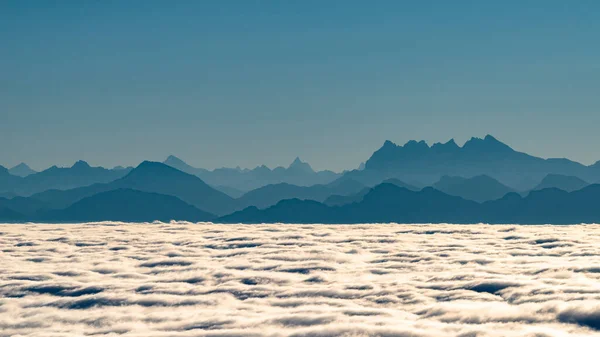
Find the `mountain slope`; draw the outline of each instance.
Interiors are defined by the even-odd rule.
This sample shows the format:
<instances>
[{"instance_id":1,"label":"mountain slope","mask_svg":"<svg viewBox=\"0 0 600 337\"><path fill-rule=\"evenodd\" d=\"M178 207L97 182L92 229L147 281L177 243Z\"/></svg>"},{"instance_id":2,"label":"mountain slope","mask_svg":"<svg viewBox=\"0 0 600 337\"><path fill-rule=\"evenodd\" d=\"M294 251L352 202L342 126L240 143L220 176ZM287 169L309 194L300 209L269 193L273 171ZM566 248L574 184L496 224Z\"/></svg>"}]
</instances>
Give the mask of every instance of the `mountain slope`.
<instances>
[{"instance_id":1,"label":"mountain slope","mask_svg":"<svg viewBox=\"0 0 600 337\"><path fill-rule=\"evenodd\" d=\"M388 178L398 178L403 181L418 182L425 185L433 184L443 175L469 177L481 175L487 175L514 189L523 190L528 190L535 186L543 177L550 173L576 176L588 181L600 181L600 171L566 159L558 158L544 159L532 156L515 150L488 134L482 139L473 137L461 147L452 140L444 144L438 143L429 146L423 141L410 141L401 147L387 140L367 161L363 171L352 171L347 174L364 183L372 185L377 184Z\"/></svg>"},{"instance_id":2,"label":"mountain slope","mask_svg":"<svg viewBox=\"0 0 600 337\"><path fill-rule=\"evenodd\" d=\"M5 222L11 223L16 222L21 222L26 220L26 216L9 208L3 207L0 206L0 223Z\"/></svg>"},{"instance_id":3,"label":"mountain slope","mask_svg":"<svg viewBox=\"0 0 600 337\"><path fill-rule=\"evenodd\" d=\"M322 202L326 205L331 206L340 206L348 204L360 202L366 194L368 194L371 190L371 188L366 188L360 183L356 182L357 186L361 187L359 190L357 187L358 192L332 195L328 197ZM391 184L400 187L405 188L412 191L416 191L421 190L417 187L406 183L398 179L391 178L381 182L384 183ZM336 181L345 180L350 180L345 177L339 179Z\"/></svg>"},{"instance_id":4,"label":"mountain slope","mask_svg":"<svg viewBox=\"0 0 600 337\"><path fill-rule=\"evenodd\" d=\"M55 166L41 172L30 175L22 179L14 189L14 192L20 195L26 196L52 189L66 190L84 186L88 186L97 183L107 183L123 177L127 172L127 170L111 170L100 167L92 167L84 161L79 161L69 168L59 168Z\"/></svg>"},{"instance_id":5,"label":"mountain slope","mask_svg":"<svg viewBox=\"0 0 600 337\"><path fill-rule=\"evenodd\" d=\"M183 172L194 175L199 176L199 177L209 172L208 170L193 167L174 155L170 155L163 163L167 165L177 169Z\"/></svg>"},{"instance_id":6,"label":"mountain slope","mask_svg":"<svg viewBox=\"0 0 600 337\"><path fill-rule=\"evenodd\" d=\"M23 178L12 175L9 172L9 170L2 166L0 166L0 191L4 194L14 194L13 190L20 184Z\"/></svg>"},{"instance_id":7,"label":"mountain slope","mask_svg":"<svg viewBox=\"0 0 600 337\"><path fill-rule=\"evenodd\" d=\"M144 161L125 176L108 184L97 184L65 191L52 190L37 194L31 197L46 202L50 208L63 208L86 197L102 192L123 188L174 196L204 211L214 214L222 215L232 212L236 207L236 201L227 195L209 186L196 176L185 173L161 163Z\"/></svg>"},{"instance_id":8,"label":"mountain slope","mask_svg":"<svg viewBox=\"0 0 600 337\"><path fill-rule=\"evenodd\" d=\"M182 201L176 197L127 189L118 189L98 194L85 198L62 210L56 210L45 212L39 215L38 219L45 221L62 222L115 221L141 222L178 220L197 221L207 221L213 219L214 215L200 210Z\"/></svg>"},{"instance_id":9,"label":"mountain slope","mask_svg":"<svg viewBox=\"0 0 600 337\"><path fill-rule=\"evenodd\" d=\"M509 193L515 191L490 177L485 175L481 175L470 178L444 176L432 186L435 188L447 194L461 197L465 199L481 202L498 199Z\"/></svg>"},{"instance_id":10,"label":"mountain slope","mask_svg":"<svg viewBox=\"0 0 600 337\"><path fill-rule=\"evenodd\" d=\"M9 173L12 175L20 177L24 177L37 173L37 172L31 169L28 165L24 163L21 163L9 169Z\"/></svg>"},{"instance_id":11,"label":"mountain slope","mask_svg":"<svg viewBox=\"0 0 600 337\"><path fill-rule=\"evenodd\" d=\"M214 221L228 223L236 222L249 223L275 222L294 223L375 223L379 222L418 223L481 223L554 224L587 223L600 223L600 184L590 185L574 192L568 192L553 188L530 192L525 198L516 193L512 192L499 199L480 204L476 202L449 195L430 187L417 192L409 190L389 184L381 184L370 190L359 202L336 207L332 207L313 201L304 201L296 199L284 200L273 206L263 210L252 207L220 218Z\"/></svg>"},{"instance_id":12,"label":"mountain slope","mask_svg":"<svg viewBox=\"0 0 600 337\"><path fill-rule=\"evenodd\" d=\"M382 184L373 188L363 197L362 201L337 207L330 207L314 201L304 201L296 199L284 200L269 208L262 210L252 207L246 209L218 219L217 222L246 222L250 223L273 222L300 223L352 223L375 222L402 222L406 223L421 222L438 222L442 221L463 222L471 211L476 209L479 204L461 198L448 195L429 187L417 192L390 184Z\"/></svg>"},{"instance_id":13,"label":"mountain slope","mask_svg":"<svg viewBox=\"0 0 600 337\"><path fill-rule=\"evenodd\" d=\"M312 200L322 202L330 196L335 194L342 195L347 195L354 194L364 188L364 185L360 184L353 180L346 180L324 185L315 185L307 187L294 185L285 183L275 184L264 186L246 193L238 199L238 209L242 209L251 206L255 206L260 209L274 205L282 200L289 199Z\"/></svg>"},{"instance_id":14,"label":"mountain slope","mask_svg":"<svg viewBox=\"0 0 600 337\"><path fill-rule=\"evenodd\" d=\"M554 174L548 174L535 188L534 186L533 190L539 190L547 188L557 188L565 191L570 192L581 189L589 185L587 182L577 177Z\"/></svg>"},{"instance_id":15,"label":"mountain slope","mask_svg":"<svg viewBox=\"0 0 600 337\"><path fill-rule=\"evenodd\" d=\"M21 197L17 196L9 199L5 198L0 198L0 208L5 208L10 209L24 216L32 216L38 211L46 209L48 206L43 202L39 200L33 198L25 197Z\"/></svg>"},{"instance_id":16,"label":"mountain slope","mask_svg":"<svg viewBox=\"0 0 600 337\"><path fill-rule=\"evenodd\" d=\"M286 183L301 186L310 186L318 184L327 184L337 179L341 175L330 171L319 171L315 172L309 164L296 157L292 163L287 167L278 167L271 169L264 165L259 166L253 169L227 168L219 168L211 171L193 167L182 160L174 156L169 156L163 163L182 171L197 176L211 186L217 186L221 189L231 188L245 192L271 184Z\"/></svg>"}]
</instances>

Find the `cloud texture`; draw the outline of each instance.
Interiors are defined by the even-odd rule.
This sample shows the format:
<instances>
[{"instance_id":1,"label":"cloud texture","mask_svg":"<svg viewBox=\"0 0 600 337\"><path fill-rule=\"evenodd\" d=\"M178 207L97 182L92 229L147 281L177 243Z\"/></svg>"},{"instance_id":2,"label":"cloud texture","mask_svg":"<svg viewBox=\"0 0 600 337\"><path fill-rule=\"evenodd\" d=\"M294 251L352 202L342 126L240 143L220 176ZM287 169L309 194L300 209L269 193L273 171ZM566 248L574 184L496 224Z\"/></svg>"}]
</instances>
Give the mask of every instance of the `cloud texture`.
<instances>
[{"instance_id":1,"label":"cloud texture","mask_svg":"<svg viewBox=\"0 0 600 337\"><path fill-rule=\"evenodd\" d=\"M0 225L0 336L151 336L390 337L450 336L465 337L496 336L600 336L600 225L558 226L414 225L228 225L177 223L126 224L122 223L89 224L57 225L48 224Z\"/></svg>"}]
</instances>

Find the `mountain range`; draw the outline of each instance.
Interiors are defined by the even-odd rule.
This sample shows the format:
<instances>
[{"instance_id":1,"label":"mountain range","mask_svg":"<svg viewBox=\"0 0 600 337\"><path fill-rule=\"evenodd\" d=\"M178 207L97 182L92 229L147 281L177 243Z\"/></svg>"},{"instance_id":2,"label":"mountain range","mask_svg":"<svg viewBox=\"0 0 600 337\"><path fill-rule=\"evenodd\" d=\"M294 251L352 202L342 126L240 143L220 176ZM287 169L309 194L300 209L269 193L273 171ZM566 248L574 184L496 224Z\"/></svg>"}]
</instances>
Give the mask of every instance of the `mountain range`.
<instances>
[{"instance_id":1,"label":"mountain range","mask_svg":"<svg viewBox=\"0 0 600 337\"><path fill-rule=\"evenodd\" d=\"M392 184L384 183L372 188L360 201L339 206L329 206L315 201L294 199L284 200L273 206L263 210L253 207L219 218L215 222L234 223L363 223L490 223L547 224L594 223L600 221L600 208L598 202L600 195L600 185L594 184L572 193L553 188L530 192L525 198L516 193L509 193L500 199L481 203L446 194L431 187L427 187L420 191L412 191Z\"/></svg>"},{"instance_id":2,"label":"mountain range","mask_svg":"<svg viewBox=\"0 0 600 337\"><path fill-rule=\"evenodd\" d=\"M107 183L126 175L132 168L126 168L108 169L101 167L91 167L86 161L78 161L70 167L61 167L53 166L43 171L29 174L24 177L13 175L5 167L0 167L0 192L8 193L9 192L17 195L26 196L52 189L57 189L64 190L99 183ZM23 164L12 169L19 167L23 173Z\"/></svg>"},{"instance_id":3,"label":"mountain range","mask_svg":"<svg viewBox=\"0 0 600 337\"><path fill-rule=\"evenodd\" d=\"M207 183L218 188L228 189L236 191L246 192L270 184L286 183L301 186L310 186L318 184L327 184L339 178L341 174L326 170L324 171L314 171L308 163L301 161L298 157L286 168L281 166L271 169L264 165L252 169L228 168L219 168L212 171L193 167L177 157L170 155L163 163L182 171L197 176Z\"/></svg>"},{"instance_id":4,"label":"mountain range","mask_svg":"<svg viewBox=\"0 0 600 337\"><path fill-rule=\"evenodd\" d=\"M495 179L515 190L528 190L534 187L548 174L557 174L578 177L583 180L593 182L600 182L600 163L588 166L563 158L556 158L544 159L514 150L490 135L486 135L483 139L473 137L461 147L452 140L445 143L436 143L430 146L424 141L410 141L401 147L387 140L366 162L364 171L355 170L346 174L353 178L368 185L375 185L388 178L396 178L411 183L416 183L424 186L433 184L443 176L456 176L469 178L480 175L486 175Z\"/></svg>"},{"instance_id":5,"label":"mountain range","mask_svg":"<svg viewBox=\"0 0 600 337\"><path fill-rule=\"evenodd\" d=\"M116 167L112 169L92 167L82 160L70 167L60 168L55 166L40 172L33 171L24 163L9 169L0 166L0 221L16 222L31 221L67 222L109 220L135 221L176 220L229 222L305 222L340 223L373 222L474 222L561 223L587 221L600 221L600 215L594 209L600 199L598 185L593 183L600 181L600 163L588 166L565 159L543 159L514 150L490 135L482 138L473 138L460 147L452 140L430 146L424 142L411 141L400 147L387 140L359 169L337 173L330 171L316 171L307 163L297 158L287 167L269 168L263 165L253 169L225 168L210 170L195 168L176 157L170 155L163 163L146 161L135 167Z\"/></svg>"}]
</instances>

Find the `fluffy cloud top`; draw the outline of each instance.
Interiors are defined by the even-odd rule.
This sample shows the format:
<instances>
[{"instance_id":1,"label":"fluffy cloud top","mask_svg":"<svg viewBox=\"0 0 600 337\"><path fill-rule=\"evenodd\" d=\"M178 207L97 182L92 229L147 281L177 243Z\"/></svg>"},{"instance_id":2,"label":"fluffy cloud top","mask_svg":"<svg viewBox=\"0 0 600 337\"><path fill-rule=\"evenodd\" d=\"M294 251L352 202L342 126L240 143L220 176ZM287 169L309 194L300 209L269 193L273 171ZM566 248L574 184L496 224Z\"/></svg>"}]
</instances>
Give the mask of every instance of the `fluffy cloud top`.
<instances>
[{"instance_id":1,"label":"fluffy cloud top","mask_svg":"<svg viewBox=\"0 0 600 337\"><path fill-rule=\"evenodd\" d=\"M228 225L177 223L97 223L90 224L56 225L48 224L0 225L0 336L79 336L83 335L170 336L360 337L481 336L592 336L600 334L600 225L562 226L416 225Z\"/></svg>"}]
</instances>

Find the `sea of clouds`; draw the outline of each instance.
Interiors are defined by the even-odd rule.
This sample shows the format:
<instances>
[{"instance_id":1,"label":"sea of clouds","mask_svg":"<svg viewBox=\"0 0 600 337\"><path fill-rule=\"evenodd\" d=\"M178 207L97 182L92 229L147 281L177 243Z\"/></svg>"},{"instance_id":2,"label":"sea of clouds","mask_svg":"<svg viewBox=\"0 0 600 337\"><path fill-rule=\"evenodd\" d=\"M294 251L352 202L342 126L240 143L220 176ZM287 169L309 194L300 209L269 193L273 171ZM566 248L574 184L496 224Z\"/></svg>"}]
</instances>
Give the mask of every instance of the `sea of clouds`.
<instances>
[{"instance_id":1,"label":"sea of clouds","mask_svg":"<svg viewBox=\"0 0 600 337\"><path fill-rule=\"evenodd\" d=\"M600 336L600 225L550 226L426 225L377 224L371 225L229 225L177 223L127 224L123 222L61 225L41 224L0 225L0 336L268 336L319 337L342 336L354 337L483 336Z\"/></svg>"}]
</instances>

